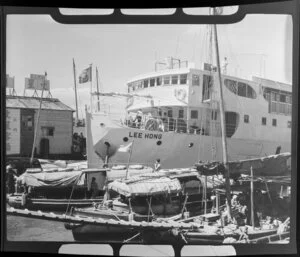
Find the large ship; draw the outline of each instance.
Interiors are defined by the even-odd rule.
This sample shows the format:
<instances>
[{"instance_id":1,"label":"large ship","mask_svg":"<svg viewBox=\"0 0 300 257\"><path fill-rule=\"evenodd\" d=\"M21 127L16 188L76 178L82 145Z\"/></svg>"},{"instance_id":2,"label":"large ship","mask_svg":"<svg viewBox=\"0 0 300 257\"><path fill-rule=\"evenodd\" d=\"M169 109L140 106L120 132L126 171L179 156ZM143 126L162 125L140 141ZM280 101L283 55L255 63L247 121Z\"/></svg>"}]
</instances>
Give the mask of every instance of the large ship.
<instances>
[{"instance_id":1,"label":"large ship","mask_svg":"<svg viewBox=\"0 0 300 257\"><path fill-rule=\"evenodd\" d=\"M170 57L164 62L156 63L154 72L138 76L127 82L128 93L123 95L127 97L126 117L120 120L107 110L103 109L99 112L87 113L88 161L89 167L99 167L102 163L113 164L125 164L129 162L133 163L153 166L154 162L159 158L162 168L181 168L188 167L199 161L222 160L222 147L220 119L218 76L217 68L205 62L202 69L196 69L193 64ZM224 67L221 78L225 111L225 123L228 148L228 161L251 159L281 152L291 152L291 127L292 89L291 85L257 77L248 80L228 75ZM163 70L157 67L163 65Z\"/></svg>"}]
</instances>

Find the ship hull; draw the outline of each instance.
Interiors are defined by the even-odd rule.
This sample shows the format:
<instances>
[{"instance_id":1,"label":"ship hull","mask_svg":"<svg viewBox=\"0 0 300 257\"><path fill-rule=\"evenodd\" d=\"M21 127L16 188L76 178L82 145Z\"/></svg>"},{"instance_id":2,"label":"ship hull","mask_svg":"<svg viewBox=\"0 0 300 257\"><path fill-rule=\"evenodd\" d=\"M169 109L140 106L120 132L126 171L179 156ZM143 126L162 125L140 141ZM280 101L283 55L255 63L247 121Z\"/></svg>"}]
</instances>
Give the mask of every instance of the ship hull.
<instances>
[{"instance_id":1,"label":"ship hull","mask_svg":"<svg viewBox=\"0 0 300 257\"><path fill-rule=\"evenodd\" d=\"M223 161L222 150L222 138L204 135L183 133L178 133L173 131L167 132L150 131L122 126L112 120L109 116L98 114L87 114L87 120L88 146L89 150L88 157L88 163L90 167L97 167L107 159L109 163L118 164L127 164L129 160L129 152L119 152L120 147L132 143L130 162L152 166L159 157L162 168L170 169L175 168L184 168L189 167L200 161L208 161L212 160ZM234 161L262 157L275 154L277 147L281 146L281 152L291 152L291 145L289 140L283 142L250 139L234 138L227 138L228 161Z\"/></svg>"}]
</instances>

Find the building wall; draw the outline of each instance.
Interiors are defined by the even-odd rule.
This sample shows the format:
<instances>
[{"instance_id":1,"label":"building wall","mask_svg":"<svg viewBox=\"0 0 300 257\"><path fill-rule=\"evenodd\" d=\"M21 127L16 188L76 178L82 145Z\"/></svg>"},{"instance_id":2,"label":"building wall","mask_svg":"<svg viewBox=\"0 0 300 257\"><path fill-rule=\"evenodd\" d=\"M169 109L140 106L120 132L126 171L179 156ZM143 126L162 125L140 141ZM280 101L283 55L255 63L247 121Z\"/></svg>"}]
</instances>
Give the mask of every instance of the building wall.
<instances>
[{"instance_id":1,"label":"building wall","mask_svg":"<svg viewBox=\"0 0 300 257\"><path fill-rule=\"evenodd\" d=\"M7 155L11 155L20 154L20 109L7 108L6 111L6 153Z\"/></svg>"},{"instance_id":2,"label":"building wall","mask_svg":"<svg viewBox=\"0 0 300 257\"><path fill-rule=\"evenodd\" d=\"M37 154L40 154L40 143L42 138L46 138L49 139L49 154L70 154L72 145L73 125L73 116L72 111L67 111L45 110L40 110L40 117L39 121L37 137L36 142ZM45 129L41 129L45 127L49 128L54 127L53 136L45 134ZM38 109L35 112L35 122L37 122Z\"/></svg>"}]
</instances>

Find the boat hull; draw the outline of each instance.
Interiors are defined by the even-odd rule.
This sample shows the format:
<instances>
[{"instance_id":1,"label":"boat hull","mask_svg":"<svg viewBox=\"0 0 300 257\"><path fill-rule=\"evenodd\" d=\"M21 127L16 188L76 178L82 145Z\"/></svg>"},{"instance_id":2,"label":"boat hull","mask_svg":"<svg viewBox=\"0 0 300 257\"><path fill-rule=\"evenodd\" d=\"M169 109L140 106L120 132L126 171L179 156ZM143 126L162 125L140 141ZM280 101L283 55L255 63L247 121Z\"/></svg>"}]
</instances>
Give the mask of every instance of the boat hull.
<instances>
[{"instance_id":1,"label":"boat hull","mask_svg":"<svg viewBox=\"0 0 300 257\"><path fill-rule=\"evenodd\" d=\"M32 210L42 210L61 211L65 211L70 208L73 207L89 207L93 205L94 203L98 203L102 202L102 199L96 198L98 199L56 199L34 198L28 198L27 197L25 205L23 200L22 199L22 194L14 194L16 195L11 195L7 197L7 202L9 206L20 209L24 209L26 208Z\"/></svg>"}]
</instances>

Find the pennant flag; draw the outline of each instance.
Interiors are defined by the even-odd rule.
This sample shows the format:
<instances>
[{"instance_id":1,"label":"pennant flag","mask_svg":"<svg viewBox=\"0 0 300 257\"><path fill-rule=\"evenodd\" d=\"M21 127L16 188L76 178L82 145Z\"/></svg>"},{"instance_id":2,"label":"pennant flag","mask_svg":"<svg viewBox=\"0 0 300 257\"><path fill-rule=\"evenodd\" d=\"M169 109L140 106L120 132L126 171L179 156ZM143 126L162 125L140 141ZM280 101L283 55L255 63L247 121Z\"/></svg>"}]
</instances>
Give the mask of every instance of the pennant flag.
<instances>
[{"instance_id":1,"label":"pennant flag","mask_svg":"<svg viewBox=\"0 0 300 257\"><path fill-rule=\"evenodd\" d=\"M130 152L131 150L132 142L127 145L120 145L120 146L118 150L120 152Z\"/></svg>"},{"instance_id":2,"label":"pennant flag","mask_svg":"<svg viewBox=\"0 0 300 257\"><path fill-rule=\"evenodd\" d=\"M83 70L79 77L79 82L80 84L85 83L92 80L92 71L91 67L88 68Z\"/></svg>"}]
</instances>

